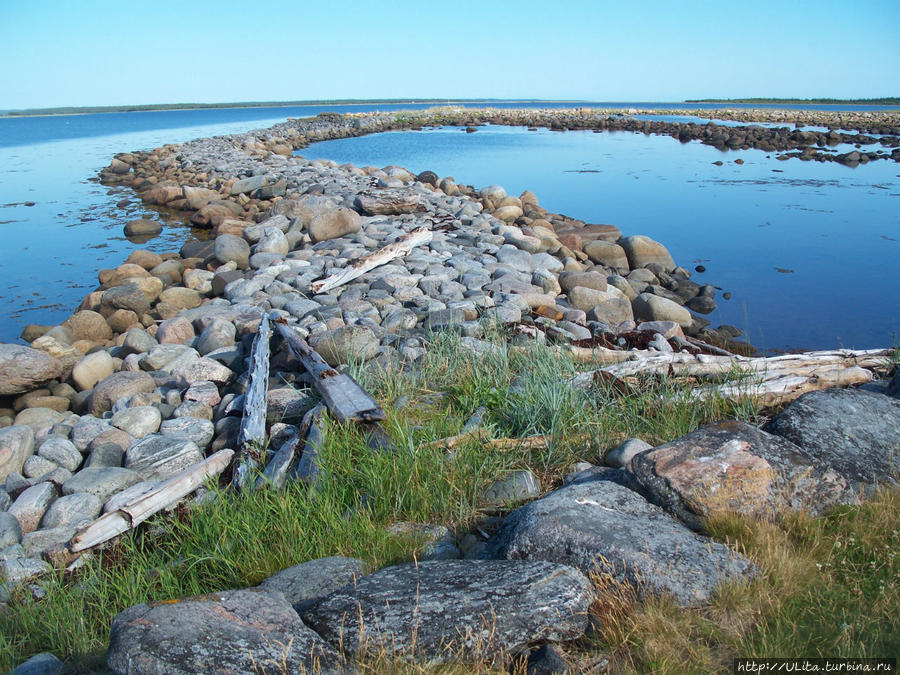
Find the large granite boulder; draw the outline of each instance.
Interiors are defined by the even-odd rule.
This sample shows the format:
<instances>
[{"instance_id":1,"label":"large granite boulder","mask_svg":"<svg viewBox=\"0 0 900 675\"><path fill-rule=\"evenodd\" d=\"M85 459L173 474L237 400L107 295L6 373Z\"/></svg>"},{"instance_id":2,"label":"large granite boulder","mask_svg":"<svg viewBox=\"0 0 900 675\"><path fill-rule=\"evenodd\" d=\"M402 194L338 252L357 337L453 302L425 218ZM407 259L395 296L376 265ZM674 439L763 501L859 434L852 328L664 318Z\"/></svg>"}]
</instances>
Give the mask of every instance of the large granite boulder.
<instances>
[{"instance_id":1,"label":"large granite boulder","mask_svg":"<svg viewBox=\"0 0 900 675\"><path fill-rule=\"evenodd\" d=\"M391 655L422 660L434 664L453 660L492 657L498 650L515 651L538 640L565 640L580 637L587 624L587 610L593 599L593 590L587 578L572 567L540 561L460 560L443 560L399 565L385 568L314 602L302 614L303 620L328 642L350 654L387 651Z\"/></svg>"},{"instance_id":2,"label":"large granite boulder","mask_svg":"<svg viewBox=\"0 0 900 675\"><path fill-rule=\"evenodd\" d=\"M367 566L364 561L354 558L334 556L307 561L285 569L262 581L258 587L263 590L280 592L298 611L302 611L314 600L352 583L365 574Z\"/></svg>"},{"instance_id":3,"label":"large granite boulder","mask_svg":"<svg viewBox=\"0 0 900 675\"><path fill-rule=\"evenodd\" d=\"M767 432L781 436L802 447L809 456L831 467L846 477L855 490L866 492L877 484L897 484L900 473L900 401L885 395L861 390L835 388L807 393L795 400L764 427Z\"/></svg>"},{"instance_id":4,"label":"large granite boulder","mask_svg":"<svg viewBox=\"0 0 900 675\"><path fill-rule=\"evenodd\" d=\"M210 594L168 602L135 605L118 614L112 622L107 665L113 673L164 673L171 675L218 672L225 673L280 672L292 673L311 672L334 673L342 671L342 658L302 622L292 607L280 593L247 589Z\"/></svg>"},{"instance_id":5,"label":"large granite boulder","mask_svg":"<svg viewBox=\"0 0 900 675\"><path fill-rule=\"evenodd\" d=\"M663 245L648 237L641 235L634 235L620 238L617 243L625 252L631 269L637 269L645 267L648 263L655 263L661 265L667 272L671 272L676 266L671 255Z\"/></svg>"},{"instance_id":6,"label":"large granite boulder","mask_svg":"<svg viewBox=\"0 0 900 675\"><path fill-rule=\"evenodd\" d=\"M9 344L0 344L0 395L20 394L36 389L61 375L63 368L59 360L42 351L19 345Z\"/></svg>"},{"instance_id":7,"label":"large granite boulder","mask_svg":"<svg viewBox=\"0 0 900 675\"><path fill-rule=\"evenodd\" d=\"M856 502L846 479L834 470L808 456L801 448L778 436L771 435L748 424L732 421L705 427L669 443L636 455L632 460L632 470L653 501L667 509L693 529L701 530L703 517L730 512L735 512L746 516L770 518L785 510L804 510L816 516L835 504Z\"/></svg>"},{"instance_id":8,"label":"large granite boulder","mask_svg":"<svg viewBox=\"0 0 900 675\"><path fill-rule=\"evenodd\" d=\"M586 573L598 572L633 587L640 597L657 594L670 594L681 606L708 603L717 584L746 577L754 573L752 564L728 547L693 532L659 507L648 502L639 494L618 483L625 482L622 470L599 469L583 480L578 480L514 511L504 520L500 530L488 544L486 556L516 560L546 560L574 566Z\"/></svg>"}]
</instances>

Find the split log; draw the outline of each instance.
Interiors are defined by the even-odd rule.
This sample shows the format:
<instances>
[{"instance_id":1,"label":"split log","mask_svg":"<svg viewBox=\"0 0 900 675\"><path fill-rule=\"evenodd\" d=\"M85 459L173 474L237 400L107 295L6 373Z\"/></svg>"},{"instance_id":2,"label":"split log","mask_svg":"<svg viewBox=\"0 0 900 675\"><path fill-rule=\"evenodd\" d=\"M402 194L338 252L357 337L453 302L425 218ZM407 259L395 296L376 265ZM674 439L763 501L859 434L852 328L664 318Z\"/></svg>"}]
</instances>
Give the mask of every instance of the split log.
<instances>
[{"instance_id":1,"label":"split log","mask_svg":"<svg viewBox=\"0 0 900 675\"><path fill-rule=\"evenodd\" d=\"M889 366L891 350L842 350L811 352L767 357L722 356L684 353L630 352L632 360L606 366L594 371L580 374L569 380L569 385L584 390L600 380L612 382L620 388L626 389L644 375L658 375L684 379L697 383L711 383L692 392L692 396L699 398L718 396L731 400L747 397L765 406L779 405L790 401L809 391L861 383L873 379L872 369L883 369ZM714 382L730 376L742 381L721 384Z\"/></svg>"},{"instance_id":2,"label":"split log","mask_svg":"<svg viewBox=\"0 0 900 675\"><path fill-rule=\"evenodd\" d=\"M283 487L294 464L296 459L302 450L302 445L307 434L311 420L310 416L306 414L303 419L296 433L291 435L282 445L269 462L262 474L257 480L257 487L268 485L279 489Z\"/></svg>"},{"instance_id":3,"label":"split log","mask_svg":"<svg viewBox=\"0 0 900 675\"><path fill-rule=\"evenodd\" d=\"M249 485L250 475L258 465L261 458L261 450L265 442L267 406L267 390L269 374L271 326L267 315L264 314L252 345L250 358L249 383L244 396L244 410L238 440L238 459L239 463L234 472L234 483L239 489Z\"/></svg>"},{"instance_id":4,"label":"split log","mask_svg":"<svg viewBox=\"0 0 900 675\"><path fill-rule=\"evenodd\" d=\"M324 279L313 282L309 286L311 293L323 293L349 282L371 270L387 263L395 259L406 255L417 246L429 243L432 239L432 232L424 227L420 227L401 237L394 242L372 253L353 261L338 272Z\"/></svg>"},{"instance_id":5,"label":"split log","mask_svg":"<svg viewBox=\"0 0 900 675\"><path fill-rule=\"evenodd\" d=\"M308 428L308 431L302 453L293 474L294 478L312 488L318 487L321 481L321 467L319 458L324 439L323 427L324 407L320 404L306 413L301 426Z\"/></svg>"},{"instance_id":6,"label":"split log","mask_svg":"<svg viewBox=\"0 0 900 675\"><path fill-rule=\"evenodd\" d=\"M291 350L312 376L314 386L318 390L332 415L340 422L372 422L384 420L386 415L377 402L348 375L339 373L328 365L317 352L310 347L307 342L285 323L279 320L275 322L276 329L285 340Z\"/></svg>"},{"instance_id":7,"label":"split log","mask_svg":"<svg viewBox=\"0 0 900 675\"><path fill-rule=\"evenodd\" d=\"M175 503L201 486L206 480L223 472L230 464L235 453L230 449L223 449L201 462L195 464L163 482L150 492L123 506L102 516L76 533L69 543L69 550L74 553L90 548L109 540L133 528L154 514Z\"/></svg>"}]
</instances>

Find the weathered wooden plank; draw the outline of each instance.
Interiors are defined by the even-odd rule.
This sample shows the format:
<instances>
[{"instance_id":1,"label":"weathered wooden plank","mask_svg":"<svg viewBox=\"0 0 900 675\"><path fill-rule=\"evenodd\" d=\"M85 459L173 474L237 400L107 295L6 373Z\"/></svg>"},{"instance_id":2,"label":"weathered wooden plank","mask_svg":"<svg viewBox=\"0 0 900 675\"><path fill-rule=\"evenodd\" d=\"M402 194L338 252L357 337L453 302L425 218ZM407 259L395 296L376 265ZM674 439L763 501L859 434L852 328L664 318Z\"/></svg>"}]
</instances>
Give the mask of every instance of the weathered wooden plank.
<instances>
[{"instance_id":1,"label":"weathered wooden plank","mask_svg":"<svg viewBox=\"0 0 900 675\"><path fill-rule=\"evenodd\" d=\"M239 489L249 485L250 475L257 467L261 458L261 450L265 442L267 403L267 391L269 374L271 326L267 315L263 315L258 331L251 348L249 375L250 381L244 396L244 410L238 440L238 466L235 468L233 482Z\"/></svg>"},{"instance_id":2,"label":"weathered wooden plank","mask_svg":"<svg viewBox=\"0 0 900 675\"><path fill-rule=\"evenodd\" d=\"M257 487L265 485L277 488L283 487L295 466L298 458L301 454L312 420L311 411L306 412L295 434L291 435L282 445L272 458L261 476L257 479Z\"/></svg>"},{"instance_id":3,"label":"weathered wooden plank","mask_svg":"<svg viewBox=\"0 0 900 675\"><path fill-rule=\"evenodd\" d=\"M315 293L322 293L337 287L355 279L372 269L376 268L389 262L394 259L407 255L414 247L431 242L432 232L424 227L420 227L399 238L394 242L370 254L353 261L334 275L310 284L310 292Z\"/></svg>"},{"instance_id":4,"label":"weathered wooden plank","mask_svg":"<svg viewBox=\"0 0 900 675\"><path fill-rule=\"evenodd\" d=\"M229 466L235 453L230 449L223 449L201 462L195 464L165 481L148 493L114 511L105 514L76 533L69 543L69 550L74 553L93 547L133 528L154 514L176 502L197 489L209 478L219 475Z\"/></svg>"},{"instance_id":5,"label":"weathered wooden plank","mask_svg":"<svg viewBox=\"0 0 900 675\"><path fill-rule=\"evenodd\" d=\"M323 445L324 437L322 425L324 416L324 406L318 405L306 413L302 425L308 428L308 431L301 455L293 474L294 478L313 488L318 487L321 481L321 466L319 461L320 451Z\"/></svg>"},{"instance_id":6,"label":"weathered wooden plank","mask_svg":"<svg viewBox=\"0 0 900 675\"><path fill-rule=\"evenodd\" d=\"M340 422L373 422L385 419L386 415L377 402L348 375L340 373L332 368L290 326L278 320L275 325L279 333L285 340L291 350L313 377L313 384L319 392L333 416Z\"/></svg>"}]
</instances>

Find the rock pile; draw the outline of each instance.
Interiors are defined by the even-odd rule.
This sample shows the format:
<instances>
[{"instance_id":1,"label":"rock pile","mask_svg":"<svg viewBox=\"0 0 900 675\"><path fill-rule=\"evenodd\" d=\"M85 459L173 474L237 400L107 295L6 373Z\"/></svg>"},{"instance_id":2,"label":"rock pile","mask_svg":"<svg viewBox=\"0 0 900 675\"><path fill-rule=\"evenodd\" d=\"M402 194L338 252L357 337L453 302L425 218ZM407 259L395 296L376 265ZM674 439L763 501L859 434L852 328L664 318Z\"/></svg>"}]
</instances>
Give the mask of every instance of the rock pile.
<instances>
[{"instance_id":1,"label":"rock pile","mask_svg":"<svg viewBox=\"0 0 900 675\"><path fill-rule=\"evenodd\" d=\"M685 334L726 341L736 335L727 327L713 334L695 313L714 309L714 288L695 283L659 242L547 212L531 192L512 197L497 185L476 190L428 172L415 176L400 167L362 168L291 156L292 147L332 135L366 133L392 123L378 116L324 117L251 133L118 156L103 175L136 188L146 202L189 213L193 223L209 228L212 239L185 243L179 254L133 253L123 265L99 273L100 285L61 326L26 328L30 346L0 345L0 421L0 594L70 560L65 547L77 530L221 448L236 447L250 343L264 312L288 322L333 366L356 359L387 369L422 358L430 332L455 331L477 353L487 327L524 325L529 339L574 342L599 339L625 349L636 334L655 350L671 350ZM572 483L511 513L492 542L468 540L466 560L444 560L377 571L340 588L269 581L261 590L229 591L158 606L140 605L120 614L113 626L109 665L116 672L194 672L215 665L241 671L263 661L336 672L367 649L386 649L434 663L457 657L517 652L539 641L572 639L584 631L593 590L585 575L602 571L644 593L668 593L684 604L703 603L720 580L745 578L755 573L750 561L697 533L702 517L724 509L766 515L782 509L853 501L863 485L891 479L886 455L900 425L900 403L880 394L878 422L886 430L878 458L857 462L843 446L854 439L836 435L832 446L815 444L802 420L821 415L818 408L769 425L794 443L752 429L727 427L633 456L628 470L593 467L577 475ZM287 437L315 397L282 353L273 366L290 385L271 389L267 414L272 439ZM313 284L421 226L433 233L430 242L331 291L315 293ZM532 499L541 487L532 475L521 482ZM710 460L723 469L713 476L697 468ZM443 558L463 555L452 543L441 548Z\"/></svg>"}]
</instances>

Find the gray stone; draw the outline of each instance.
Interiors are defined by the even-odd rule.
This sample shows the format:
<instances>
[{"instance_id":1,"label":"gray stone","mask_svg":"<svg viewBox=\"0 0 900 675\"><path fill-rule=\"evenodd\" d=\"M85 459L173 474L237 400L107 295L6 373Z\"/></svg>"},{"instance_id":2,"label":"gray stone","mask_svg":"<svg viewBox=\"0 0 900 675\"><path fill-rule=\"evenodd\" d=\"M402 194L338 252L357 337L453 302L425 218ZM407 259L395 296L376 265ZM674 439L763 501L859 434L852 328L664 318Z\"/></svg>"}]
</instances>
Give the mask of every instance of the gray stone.
<instances>
[{"instance_id":1,"label":"gray stone","mask_svg":"<svg viewBox=\"0 0 900 675\"><path fill-rule=\"evenodd\" d=\"M672 321L678 323L683 329L691 326L693 320L689 311L672 300L648 293L641 293L631 301L635 319L639 321Z\"/></svg>"},{"instance_id":2,"label":"gray stone","mask_svg":"<svg viewBox=\"0 0 900 675\"><path fill-rule=\"evenodd\" d=\"M282 593L298 612L303 610L314 600L339 589L347 584L351 584L366 573L367 566L364 561L354 558L336 556L311 560L285 569L262 581L258 586L262 590Z\"/></svg>"},{"instance_id":3,"label":"gray stone","mask_svg":"<svg viewBox=\"0 0 900 675\"><path fill-rule=\"evenodd\" d=\"M836 504L856 502L845 478L832 469L810 458L801 448L778 436L771 435L745 423L729 421L699 429L681 438L638 455L632 461L632 471L654 502L664 507L693 529L702 530L703 518L733 512L752 518L772 518L789 510L805 511L817 516Z\"/></svg>"},{"instance_id":4,"label":"gray stone","mask_svg":"<svg viewBox=\"0 0 900 675\"><path fill-rule=\"evenodd\" d=\"M263 253L271 253L283 256L287 254L290 250L290 245L284 233L278 227L266 227L263 232L259 240L253 248L254 254Z\"/></svg>"},{"instance_id":5,"label":"gray stone","mask_svg":"<svg viewBox=\"0 0 900 675\"><path fill-rule=\"evenodd\" d=\"M141 367L152 371L167 370L169 364L188 354L193 354L195 358L200 356L197 352L186 345L180 344L160 344L149 351L141 360ZM193 337L193 328L191 328L191 334Z\"/></svg>"},{"instance_id":6,"label":"gray stone","mask_svg":"<svg viewBox=\"0 0 900 675\"><path fill-rule=\"evenodd\" d=\"M255 190L264 187L267 183L266 175L257 175L238 180L232 185L230 193L234 195L249 193Z\"/></svg>"},{"instance_id":7,"label":"gray stone","mask_svg":"<svg viewBox=\"0 0 900 675\"><path fill-rule=\"evenodd\" d=\"M638 438L633 438L625 441L607 453L603 459L607 466L615 468L630 467L633 457L639 453L653 448L653 446Z\"/></svg>"},{"instance_id":8,"label":"gray stone","mask_svg":"<svg viewBox=\"0 0 900 675\"><path fill-rule=\"evenodd\" d=\"M341 327L322 333L313 340L312 345L324 360L330 365L335 366L355 360L364 362L374 357L380 342L370 328L358 325L341 326Z\"/></svg>"},{"instance_id":9,"label":"gray stone","mask_svg":"<svg viewBox=\"0 0 900 675\"><path fill-rule=\"evenodd\" d=\"M149 480L137 483L113 495L103 504L102 509L103 513L109 513L129 504L148 494L157 488L162 481L156 480Z\"/></svg>"},{"instance_id":10,"label":"gray stone","mask_svg":"<svg viewBox=\"0 0 900 675\"><path fill-rule=\"evenodd\" d=\"M45 553L68 543L77 531L76 528L69 526L41 529L23 535L22 541L22 545L28 557L43 557Z\"/></svg>"},{"instance_id":11,"label":"gray stone","mask_svg":"<svg viewBox=\"0 0 900 675\"><path fill-rule=\"evenodd\" d=\"M141 438L158 430L162 420L160 410L154 406L138 406L117 412L110 420L113 426L136 438Z\"/></svg>"},{"instance_id":12,"label":"gray stone","mask_svg":"<svg viewBox=\"0 0 900 675\"><path fill-rule=\"evenodd\" d=\"M61 375L63 367L60 361L44 352L32 348L19 345L0 343L0 395L18 394L34 390L40 387Z\"/></svg>"},{"instance_id":13,"label":"gray stone","mask_svg":"<svg viewBox=\"0 0 900 675\"><path fill-rule=\"evenodd\" d=\"M112 495L138 482L142 479L140 474L127 468L117 467L93 466L84 468L63 484L62 491L64 495L68 495L83 492L88 492L97 496L103 503Z\"/></svg>"},{"instance_id":14,"label":"gray stone","mask_svg":"<svg viewBox=\"0 0 900 675\"><path fill-rule=\"evenodd\" d=\"M205 403L197 401L185 401L177 407L172 415L173 418L190 417L208 420L212 420L213 416L213 412L212 407Z\"/></svg>"},{"instance_id":15,"label":"gray stone","mask_svg":"<svg viewBox=\"0 0 900 675\"><path fill-rule=\"evenodd\" d=\"M90 493L74 493L61 497L53 502L44 514L40 524L41 528L77 527L95 519L100 514L103 504L99 497Z\"/></svg>"},{"instance_id":16,"label":"gray stone","mask_svg":"<svg viewBox=\"0 0 900 675\"><path fill-rule=\"evenodd\" d=\"M520 470L512 472L507 476L494 482L484 490L480 498L481 505L492 507L499 507L511 504L519 503L528 499L533 499L540 495L540 482L530 470Z\"/></svg>"},{"instance_id":17,"label":"gray stone","mask_svg":"<svg viewBox=\"0 0 900 675\"><path fill-rule=\"evenodd\" d=\"M810 457L832 468L847 478L854 490L866 492L877 484L898 484L898 470L900 466L900 401L884 395L850 389L830 389L804 394L789 405L764 427L765 431L781 436L801 447Z\"/></svg>"},{"instance_id":18,"label":"gray stone","mask_svg":"<svg viewBox=\"0 0 900 675\"><path fill-rule=\"evenodd\" d=\"M0 579L4 579L6 583L0 582L0 591L5 586L8 588L15 587L41 575L51 572L54 569L45 561L31 557L17 557L4 560L0 558Z\"/></svg>"},{"instance_id":19,"label":"gray stone","mask_svg":"<svg viewBox=\"0 0 900 675\"><path fill-rule=\"evenodd\" d=\"M44 514L51 504L57 497L58 493L57 488L52 482L42 482L28 488L20 494L10 507L8 513L17 519L21 527L22 535L27 534L37 529Z\"/></svg>"},{"instance_id":20,"label":"gray stone","mask_svg":"<svg viewBox=\"0 0 900 675\"><path fill-rule=\"evenodd\" d=\"M266 418L270 424L278 422L298 422L305 412L314 404L315 398L309 390L302 390L291 387L276 387L269 390L267 400L267 409Z\"/></svg>"},{"instance_id":21,"label":"gray stone","mask_svg":"<svg viewBox=\"0 0 900 675\"><path fill-rule=\"evenodd\" d=\"M145 219L137 219L128 222L124 227L124 233L126 237L152 236L162 232L162 224L156 221Z\"/></svg>"},{"instance_id":22,"label":"gray stone","mask_svg":"<svg viewBox=\"0 0 900 675\"><path fill-rule=\"evenodd\" d=\"M0 511L0 550L19 543L22 536L22 529L18 520L14 515L4 511Z\"/></svg>"},{"instance_id":23,"label":"gray stone","mask_svg":"<svg viewBox=\"0 0 900 675\"><path fill-rule=\"evenodd\" d=\"M410 539L419 545L424 547L420 554L416 556L416 560L437 560L456 559L460 558L461 554L456 542L456 538L448 528L443 525L402 521L394 523L387 528L387 532L393 535Z\"/></svg>"},{"instance_id":24,"label":"gray stone","mask_svg":"<svg viewBox=\"0 0 900 675\"><path fill-rule=\"evenodd\" d=\"M489 542L487 554L498 558L554 561L575 566L586 574L598 572L610 575L615 581L632 585L641 597L658 594L669 594L681 605L707 604L718 582L740 579L756 572L750 562L725 546L694 533L659 507L649 503L642 496L608 478L606 472L617 473L607 469L595 477L582 481L578 480L516 510L505 519L498 534Z\"/></svg>"},{"instance_id":25,"label":"gray stone","mask_svg":"<svg viewBox=\"0 0 900 675\"><path fill-rule=\"evenodd\" d=\"M51 436L38 448L38 455L70 471L76 471L83 461L83 457L72 442L59 436Z\"/></svg>"},{"instance_id":26,"label":"gray stone","mask_svg":"<svg viewBox=\"0 0 900 675\"><path fill-rule=\"evenodd\" d=\"M191 384L184 395L184 401L195 401L203 403L212 407L218 404L221 400L217 385L215 383L207 381L199 381Z\"/></svg>"},{"instance_id":27,"label":"gray stone","mask_svg":"<svg viewBox=\"0 0 900 675\"><path fill-rule=\"evenodd\" d=\"M44 652L33 656L10 671L10 675L62 675L65 671L65 664L54 655L48 652Z\"/></svg>"},{"instance_id":28,"label":"gray stone","mask_svg":"<svg viewBox=\"0 0 900 675\"><path fill-rule=\"evenodd\" d=\"M499 651L514 652L538 640L564 640L579 637L587 625L587 610L594 597L590 582L577 570L554 563L487 560L443 560L393 566L383 569L314 602L302 615L303 620L328 642L350 654L384 650L391 656L414 658L432 665L450 661L489 658Z\"/></svg>"},{"instance_id":29,"label":"gray stone","mask_svg":"<svg viewBox=\"0 0 900 675\"><path fill-rule=\"evenodd\" d=\"M595 321L614 326L623 322L633 320L633 314L632 305L627 299L619 297L613 297L595 305L588 310L586 318L591 321Z\"/></svg>"},{"instance_id":30,"label":"gray stone","mask_svg":"<svg viewBox=\"0 0 900 675\"><path fill-rule=\"evenodd\" d=\"M245 269L249 268L250 247L249 243L244 239L236 235L228 234L222 234L215 238L215 257L221 263L234 262L239 269Z\"/></svg>"},{"instance_id":31,"label":"gray stone","mask_svg":"<svg viewBox=\"0 0 900 675\"><path fill-rule=\"evenodd\" d=\"M362 220L358 213L345 207L340 207L335 209L321 212L309 221L307 228L310 238L314 243L340 237L349 234L359 232L362 226Z\"/></svg>"},{"instance_id":32,"label":"gray stone","mask_svg":"<svg viewBox=\"0 0 900 675\"><path fill-rule=\"evenodd\" d=\"M290 673L310 672L337 673L343 669L342 658L303 623L281 593L246 589L213 593L168 603L135 605L118 614L112 622L107 664L113 673L165 673L169 675L184 675L203 672L247 673L268 670Z\"/></svg>"},{"instance_id":33,"label":"gray stone","mask_svg":"<svg viewBox=\"0 0 900 675\"><path fill-rule=\"evenodd\" d=\"M96 437L112 428L108 421L89 415L84 415L77 421L73 427L71 435L71 439L76 448L81 452L86 451L91 443Z\"/></svg>"},{"instance_id":34,"label":"gray stone","mask_svg":"<svg viewBox=\"0 0 900 675\"><path fill-rule=\"evenodd\" d=\"M101 305L105 313L111 313L115 310L120 309L132 311L139 317L150 311L150 302L139 284L135 281L111 287L101 295ZM156 279L157 284L161 283Z\"/></svg>"},{"instance_id":35,"label":"gray stone","mask_svg":"<svg viewBox=\"0 0 900 675\"><path fill-rule=\"evenodd\" d=\"M234 378L234 374L229 368L215 360L207 357L202 357L195 359L180 359L178 363L173 362L169 364L168 370L180 385L187 388L195 382L208 381L222 385L229 383Z\"/></svg>"},{"instance_id":36,"label":"gray stone","mask_svg":"<svg viewBox=\"0 0 900 675\"><path fill-rule=\"evenodd\" d=\"M30 427L35 434L35 438L41 438L46 435L53 426L65 419L67 415L56 410L48 408L26 408L17 414L14 421L14 425L25 425Z\"/></svg>"},{"instance_id":37,"label":"gray stone","mask_svg":"<svg viewBox=\"0 0 900 675\"><path fill-rule=\"evenodd\" d=\"M121 371L113 374L103 379L94 387L91 399L91 412L98 416L110 410L115 402L123 398L139 393L150 393L156 389L156 385L152 377L146 373Z\"/></svg>"},{"instance_id":38,"label":"gray stone","mask_svg":"<svg viewBox=\"0 0 900 675\"><path fill-rule=\"evenodd\" d=\"M8 475L14 473L21 473L26 459L34 453L34 431L27 425L12 425L0 430L0 481L5 481Z\"/></svg>"},{"instance_id":39,"label":"gray stone","mask_svg":"<svg viewBox=\"0 0 900 675\"><path fill-rule=\"evenodd\" d=\"M139 473L143 480L168 478L203 460L204 456L199 447L194 442L183 437L175 437L153 434L133 443L126 452L124 464L126 469Z\"/></svg>"},{"instance_id":40,"label":"gray stone","mask_svg":"<svg viewBox=\"0 0 900 675\"><path fill-rule=\"evenodd\" d=\"M176 316L165 320L159 324L156 335L157 341L162 345L176 345L179 347L184 347L183 343L190 341L195 336L195 332L191 323L185 316ZM156 347L151 350L150 355L155 352L160 348Z\"/></svg>"},{"instance_id":41,"label":"gray stone","mask_svg":"<svg viewBox=\"0 0 900 675\"><path fill-rule=\"evenodd\" d=\"M212 440L215 430L213 423L209 420L192 417L180 417L173 419L167 420L162 423L159 430L160 434L165 437L186 439L196 444L197 448L206 448Z\"/></svg>"},{"instance_id":42,"label":"gray stone","mask_svg":"<svg viewBox=\"0 0 900 675\"><path fill-rule=\"evenodd\" d=\"M230 321L223 319L214 319L203 331L197 340L194 346L199 353L204 356L218 349L229 346L234 345L235 341L236 331L234 324Z\"/></svg>"},{"instance_id":43,"label":"gray stone","mask_svg":"<svg viewBox=\"0 0 900 675\"><path fill-rule=\"evenodd\" d=\"M675 264L670 254L662 244L642 235L636 235L620 238L617 243L625 252L631 269L642 268L651 263L660 264L666 272L670 272L675 268Z\"/></svg>"},{"instance_id":44,"label":"gray stone","mask_svg":"<svg viewBox=\"0 0 900 675\"><path fill-rule=\"evenodd\" d=\"M24 463L22 471L27 478L36 479L41 477L59 467L59 465L38 455L31 455Z\"/></svg>"},{"instance_id":45,"label":"gray stone","mask_svg":"<svg viewBox=\"0 0 900 675\"><path fill-rule=\"evenodd\" d=\"M609 269L626 272L630 269L629 262L626 252L623 247L615 243L609 242L602 240L595 240L584 244L583 249L584 253L589 257L591 261Z\"/></svg>"}]
</instances>

